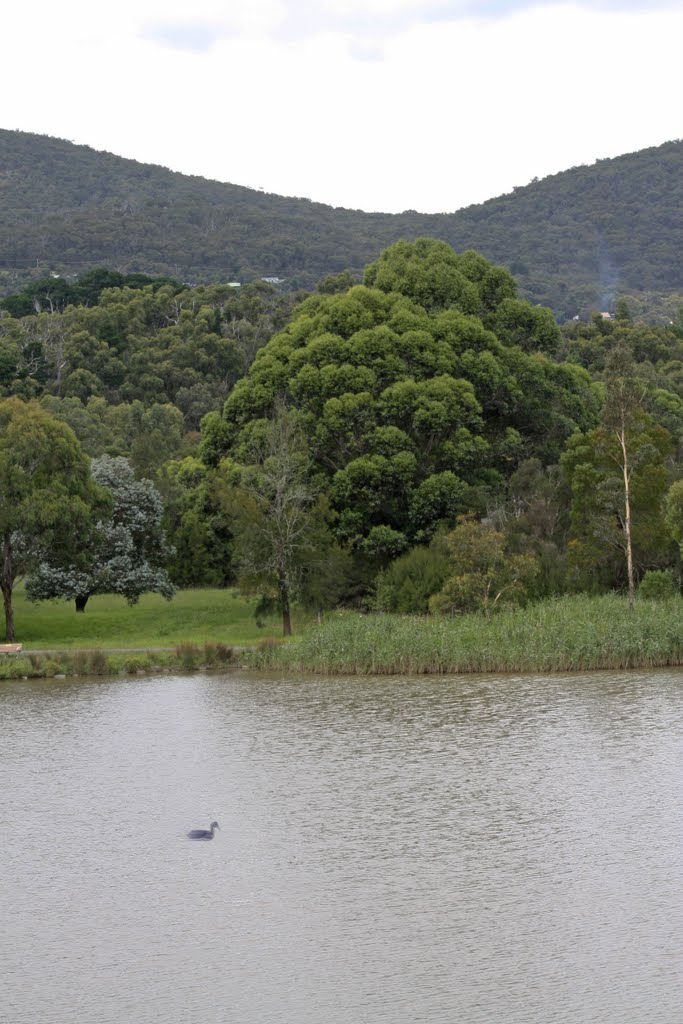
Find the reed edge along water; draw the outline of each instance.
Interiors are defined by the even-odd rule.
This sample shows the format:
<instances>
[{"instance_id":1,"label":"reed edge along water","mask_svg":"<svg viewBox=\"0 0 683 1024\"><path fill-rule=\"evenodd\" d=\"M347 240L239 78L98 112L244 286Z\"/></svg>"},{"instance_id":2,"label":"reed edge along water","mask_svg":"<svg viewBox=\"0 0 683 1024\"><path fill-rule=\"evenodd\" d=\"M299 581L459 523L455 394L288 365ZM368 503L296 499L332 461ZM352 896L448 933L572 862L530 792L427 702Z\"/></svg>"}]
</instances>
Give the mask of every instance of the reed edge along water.
<instances>
[{"instance_id":1,"label":"reed edge along water","mask_svg":"<svg viewBox=\"0 0 683 1024\"><path fill-rule=\"evenodd\" d=\"M560 672L673 666L683 664L683 598L662 601L641 601L630 611L625 599L613 594L594 598L564 597L497 614L489 619L482 615L467 615L451 618L348 614L333 615L319 626L308 630L291 644L265 645L248 653L247 660L252 667L337 674L440 674L463 673Z\"/></svg>"}]
</instances>

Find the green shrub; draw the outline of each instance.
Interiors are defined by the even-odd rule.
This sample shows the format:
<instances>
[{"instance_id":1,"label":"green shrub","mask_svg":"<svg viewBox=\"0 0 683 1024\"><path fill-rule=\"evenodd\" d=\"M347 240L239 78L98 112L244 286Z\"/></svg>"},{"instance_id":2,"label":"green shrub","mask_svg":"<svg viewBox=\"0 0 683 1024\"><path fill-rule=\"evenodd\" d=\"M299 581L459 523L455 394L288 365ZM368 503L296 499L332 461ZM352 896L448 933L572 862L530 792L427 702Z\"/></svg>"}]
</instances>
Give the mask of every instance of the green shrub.
<instances>
[{"instance_id":1,"label":"green shrub","mask_svg":"<svg viewBox=\"0 0 683 1024\"><path fill-rule=\"evenodd\" d=\"M232 660L234 656L234 652L232 648L222 643L206 643L204 646L204 663L209 666L223 664Z\"/></svg>"},{"instance_id":2,"label":"green shrub","mask_svg":"<svg viewBox=\"0 0 683 1024\"><path fill-rule=\"evenodd\" d=\"M90 651L73 651L70 657L70 671L76 675L86 675L90 670L91 662Z\"/></svg>"},{"instance_id":3,"label":"green shrub","mask_svg":"<svg viewBox=\"0 0 683 1024\"><path fill-rule=\"evenodd\" d=\"M26 657L19 657L11 655L0 658L0 679L14 679L33 676L34 672L30 660Z\"/></svg>"},{"instance_id":4,"label":"green shrub","mask_svg":"<svg viewBox=\"0 0 683 1024\"><path fill-rule=\"evenodd\" d=\"M139 656L132 656L126 658L124 661L124 670L129 674L135 674L139 671L142 671L148 667L148 661L146 658Z\"/></svg>"},{"instance_id":5,"label":"green shrub","mask_svg":"<svg viewBox=\"0 0 683 1024\"><path fill-rule=\"evenodd\" d=\"M245 659L247 663L255 668L262 669L268 669L276 662L278 653L284 646L282 640L275 638L266 638L258 643L255 647L245 653Z\"/></svg>"},{"instance_id":6,"label":"green shrub","mask_svg":"<svg viewBox=\"0 0 683 1024\"><path fill-rule=\"evenodd\" d=\"M650 600L664 600L675 596L677 592L677 588L671 573L665 570L650 570L645 573L640 583L638 592L640 597Z\"/></svg>"},{"instance_id":7,"label":"green shrub","mask_svg":"<svg viewBox=\"0 0 683 1024\"><path fill-rule=\"evenodd\" d=\"M376 595L375 604L377 610L396 612L404 614L427 614L429 598L443 587L448 571L448 557L444 541L440 538L428 547L417 547L396 559L378 578L376 585Z\"/></svg>"}]
</instances>

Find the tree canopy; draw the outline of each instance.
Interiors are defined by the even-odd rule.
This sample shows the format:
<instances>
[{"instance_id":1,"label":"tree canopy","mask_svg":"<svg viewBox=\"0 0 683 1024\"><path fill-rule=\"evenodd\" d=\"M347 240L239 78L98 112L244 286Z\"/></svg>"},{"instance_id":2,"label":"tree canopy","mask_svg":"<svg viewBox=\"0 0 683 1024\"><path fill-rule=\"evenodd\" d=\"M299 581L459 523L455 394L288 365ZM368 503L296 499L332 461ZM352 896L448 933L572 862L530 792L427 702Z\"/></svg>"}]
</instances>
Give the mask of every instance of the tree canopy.
<instances>
[{"instance_id":1,"label":"tree canopy","mask_svg":"<svg viewBox=\"0 0 683 1024\"><path fill-rule=\"evenodd\" d=\"M533 325L523 347L501 341L491 328L504 302L517 301L512 276L472 252L457 256L445 243L423 238L415 243L398 242L367 268L363 283L340 294L312 296L300 305L290 323L259 352L246 377L238 382L226 402L222 420L210 419L203 425L203 456L213 465L229 450L237 459L281 399L297 409L308 439L316 471L324 482L338 517L335 528L339 540L382 562L401 553L412 543L428 541L440 521L482 504L486 494L495 493L522 459L533 451L546 461L556 461L567 438L575 432L595 425L601 399L587 373L577 366L556 363L534 342Z\"/></svg>"},{"instance_id":2,"label":"tree canopy","mask_svg":"<svg viewBox=\"0 0 683 1024\"><path fill-rule=\"evenodd\" d=\"M156 592L170 599L175 591L165 568L170 553L161 523L163 509L160 495L151 480L136 480L127 459L102 456L91 463L92 478L105 494L108 501L107 515L100 515L81 536L77 547L63 553L48 551L28 576L26 583L27 595L33 600L61 597L75 600L77 611L84 611L89 597L99 593L111 593L123 595L130 604L135 604L143 593Z\"/></svg>"},{"instance_id":3,"label":"tree canopy","mask_svg":"<svg viewBox=\"0 0 683 1024\"><path fill-rule=\"evenodd\" d=\"M6 640L14 640L12 593L16 579L37 565L49 552L56 558L79 551L81 537L87 532L99 495L90 477L89 463L71 429L48 414L36 402L24 403L15 397L0 402L0 537L2 544L2 560L0 568L0 582L4 601Z\"/></svg>"}]
</instances>

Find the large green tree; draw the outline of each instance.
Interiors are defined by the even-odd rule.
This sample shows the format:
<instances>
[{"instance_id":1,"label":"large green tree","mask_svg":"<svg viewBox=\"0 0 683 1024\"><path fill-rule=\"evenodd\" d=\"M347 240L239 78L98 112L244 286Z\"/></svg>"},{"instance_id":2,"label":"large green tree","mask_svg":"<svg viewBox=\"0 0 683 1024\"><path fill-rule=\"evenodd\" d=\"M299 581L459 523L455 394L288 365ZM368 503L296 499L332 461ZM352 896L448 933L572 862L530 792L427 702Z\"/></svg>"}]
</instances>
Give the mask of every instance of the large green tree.
<instances>
[{"instance_id":1,"label":"large green tree","mask_svg":"<svg viewBox=\"0 0 683 1024\"><path fill-rule=\"evenodd\" d=\"M24 403L15 397L0 402L0 536L2 544L2 560L0 566L0 587L3 593L6 640L13 641L15 637L12 597L15 580L36 566L48 552L55 557L67 557L70 552L78 551L82 536L89 530L93 508L99 496L89 472L89 462L70 428L49 415L35 402Z\"/></svg>"},{"instance_id":2,"label":"large green tree","mask_svg":"<svg viewBox=\"0 0 683 1024\"><path fill-rule=\"evenodd\" d=\"M336 513L335 531L338 538L376 568L415 544L428 542L440 522L484 504L523 459L534 454L547 464L557 460L567 438L578 429L590 429L598 420L599 394L582 368L554 363L543 350L549 347L547 330L539 342L524 329L511 276L476 253L455 254L446 244L426 239L395 244L366 270L365 283L338 294L312 296L301 304L289 325L260 350L246 377L238 382L226 402L223 417L207 417L202 426L202 454L214 466L228 452L237 459L281 397L296 408L310 447L314 467ZM503 343L493 332L501 309L518 332L512 343Z\"/></svg>"},{"instance_id":3,"label":"large green tree","mask_svg":"<svg viewBox=\"0 0 683 1024\"><path fill-rule=\"evenodd\" d=\"M169 574L175 585L181 587L224 586L234 582L234 572L232 564L232 535L227 516L217 491L217 473L192 456L181 459L168 461L156 479L164 504L163 525L174 552L168 562Z\"/></svg>"}]
</instances>

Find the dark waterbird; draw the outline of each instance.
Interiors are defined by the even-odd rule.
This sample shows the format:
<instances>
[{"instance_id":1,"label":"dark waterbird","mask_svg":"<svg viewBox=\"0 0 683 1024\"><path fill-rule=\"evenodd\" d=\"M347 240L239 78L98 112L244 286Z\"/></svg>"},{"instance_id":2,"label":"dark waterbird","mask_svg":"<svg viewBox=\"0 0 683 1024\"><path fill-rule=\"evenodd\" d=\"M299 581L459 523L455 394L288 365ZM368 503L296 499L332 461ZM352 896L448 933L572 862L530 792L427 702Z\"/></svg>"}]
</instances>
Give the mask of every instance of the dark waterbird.
<instances>
[{"instance_id":1,"label":"dark waterbird","mask_svg":"<svg viewBox=\"0 0 683 1024\"><path fill-rule=\"evenodd\" d=\"M220 827L217 821L213 821L209 830L199 829L191 831L187 833L188 838L196 840L209 840L213 839L215 829Z\"/></svg>"}]
</instances>

